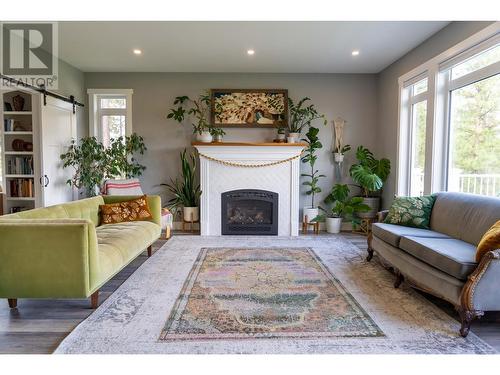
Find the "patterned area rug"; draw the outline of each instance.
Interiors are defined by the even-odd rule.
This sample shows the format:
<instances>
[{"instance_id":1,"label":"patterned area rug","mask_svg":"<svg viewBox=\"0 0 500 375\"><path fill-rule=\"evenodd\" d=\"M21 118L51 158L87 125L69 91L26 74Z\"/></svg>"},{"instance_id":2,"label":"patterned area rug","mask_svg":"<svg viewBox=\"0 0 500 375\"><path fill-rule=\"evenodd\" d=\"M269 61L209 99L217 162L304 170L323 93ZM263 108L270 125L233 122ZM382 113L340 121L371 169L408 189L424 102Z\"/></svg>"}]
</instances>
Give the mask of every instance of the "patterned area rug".
<instances>
[{"instance_id":1,"label":"patterned area rug","mask_svg":"<svg viewBox=\"0 0 500 375\"><path fill-rule=\"evenodd\" d=\"M368 263L364 259L366 254L342 235L321 235L290 238L249 236L221 237L177 236L170 240L121 285L98 309L70 333L57 349L55 353L172 353L176 354L235 353L285 354L302 353L384 353L473 354L496 353L493 349L472 333L465 339L458 335L459 323L419 294L404 284L398 289L393 288L393 276L374 260ZM248 299L238 300L227 297L240 294L250 283L238 290L224 289L224 285L218 277L213 276L214 285L208 285L206 279L199 287L210 288L210 294L199 295L205 302L223 290L226 296L219 299L231 312L214 311L212 306L201 307L200 312L191 307L187 310L195 316L203 313L203 308L221 319L238 317L244 324L260 315L273 321L273 329L279 331L280 337L267 339L257 338L236 339L216 338L201 338L193 340L161 340L160 335L171 312L176 313L162 336L168 338L169 334L187 334L180 324L185 307L179 304L175 307L180 293L185 288L184 304L194 295L190 286L185 286L186 280L201 281L217 268L206 262L207 270L189 276L197 259L199 267L214 248L268 250L273 248L286 249L304 257L303 261L294 260L300 268L289 275L296 280L308 270L316 272L309 280L318 280L319 284L304 284L304 291L318 295L302 304L295 301L295 312L291 306L274 306L261 315L256 304L250 304ZM314 323L313 317L322 311L316 304L323 298L331 298L330 291L338 297L330 300L339 303L338 307L326 307L335 315ZM225 322L194 322L191 316L186 321L192 326L214 335L213 329L218 326L227 327ZM309 338L289 338L282 335L285 330L283 325L293 320L292 315L304 320L293 328L293 334L308 334ZM273 278L274 274L253 272L256 281L262 276L268 288L284 282ZM357 322L339 322L338 318L342 315ZM280 307L284 312L285 322L279 324ZM366 334L359 336L345 335L350 330ZM243 324L237 323L234 334L240 334ZM214 250L214 256L224 254L219 250ZM319 337L318 332L332 336ZM327 290L321 288L320 284L328 285ZM305 252L304 248L311 249L313 253ZM290 282L285 288L292 289ZM273 267L282 267L277 262ZM381 331L383 335L372 334Z\"/></svg>"},{"instance_id":2,"label":"patterned area rug","mask_svg":"<svg viewBox=\"0 0 500 375\"><path fill-rule=\"evenodd\" d=\"M221 248L203 248L190 273L176 302L160 338L165 340L236 339L268 338L374 337L383 335L381 331L354 299L322 263L312 250L307 248L247 248L243 249Z\"/></svg>"}]
</instances>

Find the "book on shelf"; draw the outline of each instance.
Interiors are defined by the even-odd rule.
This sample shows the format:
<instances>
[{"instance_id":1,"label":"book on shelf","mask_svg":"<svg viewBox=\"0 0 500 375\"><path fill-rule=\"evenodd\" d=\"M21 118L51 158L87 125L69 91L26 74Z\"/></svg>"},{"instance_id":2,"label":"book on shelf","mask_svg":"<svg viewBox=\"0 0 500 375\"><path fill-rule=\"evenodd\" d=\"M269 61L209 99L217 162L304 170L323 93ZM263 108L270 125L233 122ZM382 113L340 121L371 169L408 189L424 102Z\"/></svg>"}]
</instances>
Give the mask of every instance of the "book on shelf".
<instances>
[{"instance_id":1,"label":"book on shelf","mask_svg":"<svg viewBox=\"0 0 500 375\"><path fill-rule=\"evenodd\" d=\"M13 119L4 119L4 130L8 132L14 131L14 124L15 120Z\"/></svg>"},{"instance_id":2,"label":"book on shelf","mask_svg":"<svg viewBox=\"0 0 500 375\"><path fill-rule=\"evenodd\" d=\"M25 156L21 157L7 158L7 174L16 174L29 175L34 174L33 163L33 156Z\"/></svg>"},{"instance_id":3,"label":"book on shelf","mask_svg":"<svg viewBox=\"0 0 500 375\"><path fill-rule=\"evenodd\" d=\"M30 178L20 178L16 179L10 180L10 197L34 197L34 180Z\"/></svg>"}]
</instances>

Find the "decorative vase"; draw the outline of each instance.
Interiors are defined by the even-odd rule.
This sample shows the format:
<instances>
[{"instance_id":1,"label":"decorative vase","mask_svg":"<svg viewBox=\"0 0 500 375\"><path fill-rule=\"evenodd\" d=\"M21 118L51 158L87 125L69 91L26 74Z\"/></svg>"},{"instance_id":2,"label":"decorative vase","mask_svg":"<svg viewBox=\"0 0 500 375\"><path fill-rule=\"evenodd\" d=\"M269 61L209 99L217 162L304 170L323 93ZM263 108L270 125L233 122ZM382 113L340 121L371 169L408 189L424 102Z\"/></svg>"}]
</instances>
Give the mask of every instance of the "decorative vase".
<instances>
[{"instance_id":1,"label":"decorative vase","mask_svg":"<svg viewBox=\"0 0 500 375\"><path fill-rule=\"evenodd\" d=\"M197 133L196 137L197 141L204 143L211 143L213 139L213 138L209 131L204 131L200 134L201 133Z\"/></svg>"},{"instance_id":2,"label":"decorative vase","mask_svg":"<svg viewBox=\"0 0 500 375\"><path fill-rule=\"evenodd\" d=\"M214 141L214 142L218 143L222 143L223 139L223 136L218 134L216 136L215 134Z\"/></svg>"},{"instance_id":3,"label":"decorative vase","mask_svg":"<svg viewBox=\"0 0 500 375\"><path fill-rule=\"evenodd\" d=\"M12 98L13 106L15 111L23 111L25 100L21 95L17 95Z\"/></svg>"},{"instance_id":4,"label":"decorative vase","mask_svg":"<svg viewBox=\"0 0 500 375\"><path fill-rule=\"evenodd\" d=\"M319 215L319 209L316 207L304 207L303 210L303 221L305 221L307 215L307 222L310 222Z\"/></svg>"},{"instance_id":5,"label":"decorative vase","mask_svg":"<svg viewBox=\"0 0 500 375\"><path fill-rule=\"evenodd\" d=\"M183 207L183 220L187 222L191 222L191 221L195 222L199 221L199 207Z\"/></svg>"},{"instance_id":6,"label":"decorative vase","mask_svg":"<svg viewBox=\"0 0 500 375\"><path fill-rule=\"evenodd\" d=\"M342 218L335 218L337 217L332 218L328 217L327 219L326 217L326 230L328 233L332 233L335 234L340 233L342 222Z\"/></svg>"},{"instance_id":7,"label":"decorative vase","mask_svg":"<svg viewBox=\"0 0 500 375\"><path fill-rule=\"evenodd\" d=\"M297 143L300 139L300 133L292 132L291 131L288 135L287 142L290 143ZM292 138L293 140L293 142L290 142L289 139Z\"/></svg>"},{"instance_id":8,"label":"decorative vase","mask_svg":"<svg viewBox=\"0 0 500 375\"><path fill-rule=\"evenodd\" d=\"M379 210L380 202L380 198L378 197L363 197L363 203L369 206L370 207L370 211L364 212L359 212L358 211L357 216L364 219L370 219L375 218Z\"/></svg>"},{"instance_id":9,"label":"decorative vase","mask_svg":"<svg viewBox=\"0 0 500 375\"><path fill-rule=\"evenodd\" d=\"M344 154L340 153L334 153L334 160L336 163L340 163L343 162L344 158Z\"/></svg>"},{"instance_id":10,"label":"decorative vase","mask_svg":"<svg viewBox=\"0 0 500 375\"><path fill-rule=\"evenodd\" d=\"M277 139L280 140L284 140L286 138L284 133L277 133Z\"/></svg>"}]
</instances>

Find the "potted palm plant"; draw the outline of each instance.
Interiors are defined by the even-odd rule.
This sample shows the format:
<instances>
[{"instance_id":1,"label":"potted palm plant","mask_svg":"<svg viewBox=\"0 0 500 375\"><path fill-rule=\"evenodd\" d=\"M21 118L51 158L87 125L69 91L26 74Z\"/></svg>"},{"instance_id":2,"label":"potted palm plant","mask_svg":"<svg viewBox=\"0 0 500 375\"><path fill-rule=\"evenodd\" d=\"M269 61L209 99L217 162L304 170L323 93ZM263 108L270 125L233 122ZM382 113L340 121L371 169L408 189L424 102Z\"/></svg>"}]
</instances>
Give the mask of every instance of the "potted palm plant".
<instances>
[{"instance_id":1,"label":"potted palm plant","mask_svg":"<svg viewBox=\"0 0 500 375\"><path fill-rule=\"evenodd\" d=\"M362 189L363 195L363 203L367 204L371 209L368 212L360 213L357 215L362 218L371 218L375 217L380 205L380 191L382 188L390 173L391 166L389 160L385 158L379 160L375 158L372 152L363 146L359 146L356 151L356 158L358 162L350 167L350 174L355 184Z\"/></svg>"},{"instance_id":2,"label":"potted palm plant","mask_svg":"<svg viewBox=\"0 0 500 375\"><path fill-rule=\"evenodd\" d=\"M304 180L303 185L309 187L305 194L311 196L311 205L303 208L303 212L304 220L307 216L307 221L311 222L318 216L319 210L317 206L315 206L315 195L321 192L321 189L318 185L319 179L326 176L319 174L319 171L315 169L315 165L317 158L316 151L322 148L322 145L318 137L319 129L311 126L306 134L306 139L303 139L307 144L304 155L301 159L303 163L309 164L310 172L301 174L302 177L306 177L309 179L305 181Z\"/></svg>"},{"instance_id":3,"label":"potted palm plant","mask_svg":"<svg viewBox=\"0 0 500 375\"><path fill-rule=\"evenodd\" d=\"M323 119L324 126L327 122L325 115L320 114L315 108L313 103L308 105L305 103L312 99L305 97L295 104L291 98L288 98L288 105L290 114L290 118L288 127L289 133L289 138L296 140L300 139L300 135L303 129L307 128L311 126L312 121L319 119Z\"/></svg>"},{"instance_id":4,"label":"potted palm plant","mask_svg":"<svg viewBox=\"0 0 500 375\"><path fill-rule=\"evenodd\" d=\"M196 100L191 99L187 96L180 96L176 97L173 104L179 106L176 108L172 108L170 112L167 116L168 119L173 119L181 124L187 115L193 116L195 120L192 124L193 130L193 134L195 134L198 141L206 143L212 143L212 125L210 125L209 117L210 109L210 96L207 94L202 94Z\"/></svg>"},{"instance_id":5,"label":"potted palm plant","mask_svg":"<svg viewBox=\"0 0 500 375\"><path fill-rule=\"evenodd\" d=\"M186 149L180 153L182 178L171 179L169 183L160 185L166 186L173 196L168 203L169 208L177 212L181 206L182 207L184 220L197 222L199 219L199 201L201 194L200 185L196 183L195 179L196 161L194 154L189 155L189 159L186 153Z\"/></svg>"},{"instance_id":6,"label":"potted palm plant","mask_svg":"<svg viewBox=\"0 0 500 375\"><path fill-rule=\"evenodd\" d=\"M343 219L351 221L353 226L360 224L360 220L356 214L369 211L370 207L363 203L363 197L350 197L350 190L348 186L344 184L336 184L325 199L324 202L332 205L329 211L321 207L319 208L325 213L318 216L316 220L326 222L326 229L328 233L338 233L340 232Z\"/></svg>"}]
</instances>

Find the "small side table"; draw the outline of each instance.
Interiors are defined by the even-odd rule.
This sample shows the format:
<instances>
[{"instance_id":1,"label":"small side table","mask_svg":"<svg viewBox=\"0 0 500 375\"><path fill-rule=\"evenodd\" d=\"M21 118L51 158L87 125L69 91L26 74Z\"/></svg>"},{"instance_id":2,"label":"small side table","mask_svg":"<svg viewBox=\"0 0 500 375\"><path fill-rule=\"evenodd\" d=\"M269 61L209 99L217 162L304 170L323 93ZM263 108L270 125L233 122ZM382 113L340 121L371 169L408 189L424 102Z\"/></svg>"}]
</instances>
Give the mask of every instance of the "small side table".
<instances>
[{"instance_id":1,"label":"small side table","mask_svg":"<svg viewBox=\"0 0 500 375\"><path fill-rule=\"evenodd\" d=\"M319 222L310 222L308 221L308 217L306 214L305 216L302 223L302 230L303 234L307 234L308 232L308 227L311 226L313 227L313 233L315 234L319 234Z\"/></svg>"}]
</instances>

